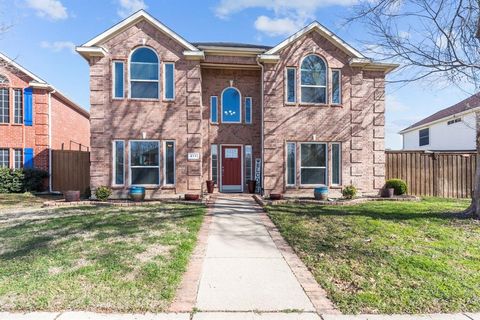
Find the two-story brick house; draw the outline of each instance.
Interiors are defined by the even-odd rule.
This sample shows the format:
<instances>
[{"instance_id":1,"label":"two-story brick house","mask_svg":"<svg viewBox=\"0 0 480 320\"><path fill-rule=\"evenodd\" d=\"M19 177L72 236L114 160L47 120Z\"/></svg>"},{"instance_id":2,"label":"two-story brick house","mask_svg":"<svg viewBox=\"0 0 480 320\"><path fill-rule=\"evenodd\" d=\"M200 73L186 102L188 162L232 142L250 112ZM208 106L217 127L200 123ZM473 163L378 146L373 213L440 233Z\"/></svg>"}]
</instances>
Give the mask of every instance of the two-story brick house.
<instances>
[{"instance_id":1,"label":"two-story brick house","mask_svg":"<svg viewBox=\"0 0 480 320\"><path fill-rule=\"evenodd\" d=\"M90 143L90 136L89 113L68 98L45 81L0 52L0 167L19 168L37 168L42 169L50 173L51 165L51 149L61 149L88 150Z\"/></svg>"},{"instance_id":2,"label":"two-story brick house","mask_svg":"<svg viewBox=\"0 0 480 320\"><path fill-rule=\"evenodd\" d=\"M343 185L354 184L364 193L377 193L384 183L384 145L385 75L397 65L373 62L317 22L312 23L275 47L229 43L190 43L144 11L139 11L76 49L90 64L91 116L91 188L106 185L113 187L117 197L125 197L131 184L147 186L147 197L157 197L165 194L200 193L205 187L205 180L216 180L219 192L243 192L246 181L257 177L266 193L304 193L319 185L328 185L333 190L340 190Z\"/></svg>"}]
</instances>

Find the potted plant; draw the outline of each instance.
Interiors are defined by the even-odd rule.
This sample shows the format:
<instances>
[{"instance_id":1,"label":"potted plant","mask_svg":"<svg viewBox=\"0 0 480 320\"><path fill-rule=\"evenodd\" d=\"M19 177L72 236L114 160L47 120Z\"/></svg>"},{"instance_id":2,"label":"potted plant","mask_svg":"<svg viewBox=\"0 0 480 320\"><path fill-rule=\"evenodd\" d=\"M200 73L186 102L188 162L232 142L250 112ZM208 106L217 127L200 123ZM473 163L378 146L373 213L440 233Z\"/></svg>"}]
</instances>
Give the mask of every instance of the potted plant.
<instances>
[{"instance_id":1,"label":"potted plant","mask_svg":"<svg viewBox=\"0 0 480 320\"><path fill-rule=\"evenodd\" d=\"M326 186L320 186L316 188L314 188L314 198L317 200L321 200L323 201L328 200L328 187Z\"/></svg>"},{"instance_id":2,"label":"potted plant","mask_svg":"<svg viewBox=\"0 0 480 320\"><path fill-rule=\"evenodd\" d=\"M394 195L394 191L395 189L393 188L389 188L385 187L382 190L382 192L381 196L385 198L392 198Z\"/></svg>"},{"instance_id":3,"label":"potted plant","mask_svg":"<svg viewBox=\"0 0 480 320\"><path fill-rule=\"evenodd\" d=\"M256 180L248 180L247 183L248 188L248 192L251 194L255 193L256 187Z\"/></svg>"},{"instance_id":4,"label":"potted plant","mask_svg":"<svg viewBox=\"0 0 480 320\"><path fill-rule=\"evenodd\" d=\"M132 187L130 187L129 192L130 199L134 201L135 202L139 202L144 200L145 196L145 189L144 187L134 186Z\"/></svg>"},{"instance_id":5,"label":"potted plant","mask_svg":"<svg viewBox=\"0 0 480 320\"><path fill-rule=\"evenodd\" d=\"M206 182L207 188L207 192L210 194L214 192L214 190L215 182L212 180L207 180Z\"/></svg>"},{"instance_id":6,"label":"potted plant","mask_svg":"<svg viewBox=\"0 0 480 320\"><path fill-rule=\"evenodd\" d=\"M79 201L80 199L80 191L74 190L64 191L64 197L66 202L70 202Z\"/></svg>"}]
</instances>

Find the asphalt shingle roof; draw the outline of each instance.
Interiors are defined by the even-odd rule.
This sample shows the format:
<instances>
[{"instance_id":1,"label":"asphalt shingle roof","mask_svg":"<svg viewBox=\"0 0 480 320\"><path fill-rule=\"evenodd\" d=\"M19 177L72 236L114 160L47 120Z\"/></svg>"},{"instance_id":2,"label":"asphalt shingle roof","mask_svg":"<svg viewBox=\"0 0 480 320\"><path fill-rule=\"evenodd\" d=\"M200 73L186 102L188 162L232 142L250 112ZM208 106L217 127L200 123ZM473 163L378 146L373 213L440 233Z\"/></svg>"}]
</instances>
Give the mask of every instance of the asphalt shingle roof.
<instances>
[{"instance_id":1,"label":"asphalt shingle roof","mask_svg":"<svg viewBox=\"0 0 480 320\"><path fill-rule=\"evenodd\" d=\"M240 43L232 42L193 42L192 44L197 47L202 46L210 46L221 47L242 48L247 48L262 49L267 50L273 48L270 46L261 45L253 44Z\"/></svg>"}]
</instances>

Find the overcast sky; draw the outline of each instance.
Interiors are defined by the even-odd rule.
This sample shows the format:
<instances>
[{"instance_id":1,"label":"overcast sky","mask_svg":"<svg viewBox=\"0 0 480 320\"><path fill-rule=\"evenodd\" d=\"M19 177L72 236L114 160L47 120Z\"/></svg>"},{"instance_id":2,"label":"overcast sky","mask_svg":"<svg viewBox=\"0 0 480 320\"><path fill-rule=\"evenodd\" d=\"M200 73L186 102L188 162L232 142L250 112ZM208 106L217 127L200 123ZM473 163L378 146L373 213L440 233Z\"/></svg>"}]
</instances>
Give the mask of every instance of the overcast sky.
<instances>
[{"instance_id":1,"label":"overcast sky","mask_svg":"<svg viewBox=\"0 0 480 320\"><path fill-rule=\"evenodd\" d=\"M347 17L358 0L197 0L191 1L173 0L0 0L0 19L12 26L0 40L0 51L14 59L28 69L59 89L73 100L87 109L89 108L89 84L87 62L74 51L75 45L80 45L94 37L137 10L143 8L162 22L189 41L225 41L272 45L276 45L285 38L313 20L317 20L353 46L362 51L366 33L361 25L344 27L343 19ZM467 97L468 93L456 87L427 82L406 85L388 84L386 99L386 147L393 149L401 148L401 140L398 131L438 110L449 106Z\"/></svg>"}]
</instances>

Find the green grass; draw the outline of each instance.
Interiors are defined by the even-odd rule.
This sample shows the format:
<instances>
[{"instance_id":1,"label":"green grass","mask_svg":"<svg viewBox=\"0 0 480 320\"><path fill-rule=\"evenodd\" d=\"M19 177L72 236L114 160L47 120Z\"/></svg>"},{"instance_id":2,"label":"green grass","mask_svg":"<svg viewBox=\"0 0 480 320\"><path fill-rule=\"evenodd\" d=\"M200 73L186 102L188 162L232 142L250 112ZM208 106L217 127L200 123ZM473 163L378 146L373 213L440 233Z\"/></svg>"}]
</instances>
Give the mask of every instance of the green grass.
<instances>
[{"instance_id":1,"label":"green grass","mask_svg":"<svg viewBox=\"0 0 480 320\"><path fill-rule=\"evenodd\" d=\"M15 209L28 208L38 208L42 207L43 203L49 200L62 198L60 196L50 195L34 195L31 193L27 192L25 193L8 194L0 193L0 211Z\"/></svg>"},{"instance_id":2,"label":"green grass","mask_svg":"<svg viewBox=\"0 0 480 320\"><path fill-rule=\"evenodd\" d=\"M352 206L280 205L267 207L268 213L282 234L313 273L316 279L327 291L329 297L343 313L419 313L480 311L480 222L476 220L460 219L456 213L465 209L470 202L463 200L450 200L429 198L418 202L371 202Z\"/></svg>"},{"instance_id":3,"label":"green grass","mask_svg":"<svg viewBox=\"0 0 480 320\"><path fill-rule=\"evenodd\" d=\"M34 217L13 216L9 219L0 220L0 311L5 310L83 310L129 312L163 311L172 300L195 244L205 209L194 205L147 205L140 207L82 207L41 211Z\"/></svg>"}]
</instances>

